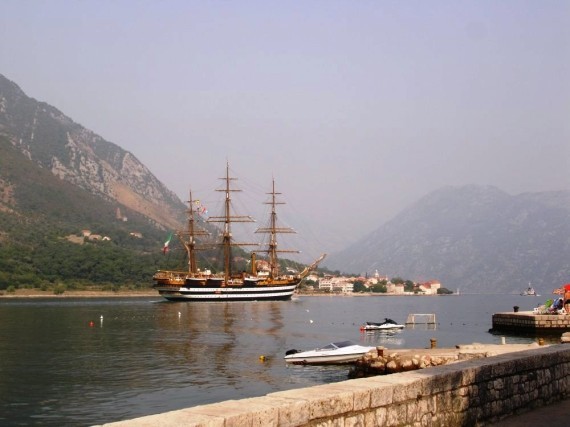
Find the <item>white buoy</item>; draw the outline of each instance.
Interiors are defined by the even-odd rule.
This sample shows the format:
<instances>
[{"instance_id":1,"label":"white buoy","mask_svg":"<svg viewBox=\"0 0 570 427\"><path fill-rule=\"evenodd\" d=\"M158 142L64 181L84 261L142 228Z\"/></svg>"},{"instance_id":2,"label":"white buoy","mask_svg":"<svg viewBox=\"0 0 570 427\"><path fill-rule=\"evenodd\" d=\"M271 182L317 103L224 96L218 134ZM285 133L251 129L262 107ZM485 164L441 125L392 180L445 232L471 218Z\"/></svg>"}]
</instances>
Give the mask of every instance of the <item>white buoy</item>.
<instances>
[{"instance_id":1,"label":"white buoy","mask_svg":"<svg viewBox=\"0 0 570 427\"><path fill-rule=\"evenodd\" d=\"M310 323L313 323L313 321L314 320L310 319Z\"/></svg>"},{"instance_id":2,"label":"white buoy","mask_svg":"<svg viewBox=\"0 0 570 427\"><path fill-rule=\"evenodd\" d=\"M181 317L181 312L178 312L178 316Z\"/></svg>"}]
</instances>

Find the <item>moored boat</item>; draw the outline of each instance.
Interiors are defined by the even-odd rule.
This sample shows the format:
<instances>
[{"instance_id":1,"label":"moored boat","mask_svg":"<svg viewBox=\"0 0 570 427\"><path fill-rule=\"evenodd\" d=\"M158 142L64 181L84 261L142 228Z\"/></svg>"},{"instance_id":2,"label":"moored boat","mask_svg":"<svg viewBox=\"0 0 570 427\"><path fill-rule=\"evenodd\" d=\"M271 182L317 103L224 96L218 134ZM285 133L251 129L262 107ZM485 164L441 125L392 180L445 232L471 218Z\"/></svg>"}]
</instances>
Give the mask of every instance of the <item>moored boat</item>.
<instances>
[{"instance_id":1,"label":"moored boat","mask_svg":"<svg viewBox=\"0 0 570 427\"><path fill-rule=\"evenodd\" d=\"M406 325L399 324L393 320L385 317L385 321L380 323L374 322L367 322L359 328L362 331L368 331L387 330L391 330L404 329Z\"/></svg>"},{"instance_id":2,"label":"moored boat","mask_svg":"<svg viewBox=\"0 0 570 427\"><path fill-rule=\"evenodd\" d=\"M521 296L539 296L535 290L532 286L531 287L529 282L529 287L521 293Z\"/></svg>"},{"instance_id":3,"label":"moored boat","mask_svg":"<svg viewBox=\"0 0 570 427\"><path fill-rule=\"evenodd\" d=\"M288 350L284 358L285 362L293 364L306 365L346 364L354 362L360 359L367 353L375 349L375 347L362 346L350 341L341 341L339 342L333 342L323 347L308 351Z\"/></svg>"},{"instance_id":4,"label":"moored boat","mask_svg":"<svg viewBox=\"0 0 570 427\"><path fill-rule=\"evenodd\" d=\"M283 204L275 199L280 193L276 192L274 180L270 194L271 198L268 203L271 207L270 221L268 227L256 229L256 233L269 234L268 248L257 251L267 254L267 260L261 260L266 268L258 271L258 263L256 251L251 253L249 271L234 272L232 249L235 246L253 246L257 243L238 243L233 240L231 226L233 222L253 222L250 216L237 216L232 213L230 194L236 190L229 185L235 178L229 176L229 164L226 168L225 185L220 191L225 192L224 215L208 217L207 222L224 224L219 234L221 238L218 242L207 243L206 238L210 233L197 225L195 219L194 201L191 192L187 213L188 219L187 230L176 233L188 254L188 272L160 270L153 275L154 287L160 295L169 300L198 301L248 301L271 300L290 300L302 279L324 259L325 253L300 272L291 272L281 273L277 254L283 252L299 252L294 250L280 250L277 246L277 235L281 233L295 233L291 228L278 227L277 222L276 204ZM216 274L204 269L200 270L196 258L196 251L211 249L218 246L223 252L223 272Z\"/></svg>"}]
</instances>

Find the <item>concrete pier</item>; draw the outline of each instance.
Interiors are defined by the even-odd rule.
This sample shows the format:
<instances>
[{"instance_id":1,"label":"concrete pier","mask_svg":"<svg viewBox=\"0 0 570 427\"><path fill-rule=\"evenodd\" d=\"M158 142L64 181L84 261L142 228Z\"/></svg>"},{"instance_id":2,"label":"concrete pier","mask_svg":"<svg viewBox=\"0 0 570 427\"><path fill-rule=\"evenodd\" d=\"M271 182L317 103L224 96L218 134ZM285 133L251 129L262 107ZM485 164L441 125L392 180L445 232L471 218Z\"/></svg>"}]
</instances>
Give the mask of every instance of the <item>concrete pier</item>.
<instances>
[{"instance_id":1,"label":"concrete pier","mask_svg":"<svg viewBox=\"0 0 570 427\"><path fill-rule=\"evenodd\" d=\"M570 314L535 314L531 311L525 311L523 312L506 312L493 314L492 319L492 329L498 331L529 332L561 332L570 331Z\"/></svg>"}]
</instances>

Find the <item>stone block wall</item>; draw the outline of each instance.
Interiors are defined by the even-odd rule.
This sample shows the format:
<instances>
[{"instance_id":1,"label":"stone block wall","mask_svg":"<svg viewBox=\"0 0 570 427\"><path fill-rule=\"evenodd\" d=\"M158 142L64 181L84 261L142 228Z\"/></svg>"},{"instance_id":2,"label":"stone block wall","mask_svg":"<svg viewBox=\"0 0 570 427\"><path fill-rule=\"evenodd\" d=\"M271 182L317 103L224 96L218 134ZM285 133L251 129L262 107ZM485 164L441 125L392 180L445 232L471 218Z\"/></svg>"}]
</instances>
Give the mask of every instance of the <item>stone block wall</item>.
<instances>
[{"instance_id":1,"label":"stone block wall","mask_svg":"<svg viewBox=\"0 0 570 427\"><path fill-rule=\"evenodd\" d=\"M521 312L519 313L495 313L492 317L492 324L493 330L539 331L555 331L566 330L570 331L570 315L542 314L534 314L531 312Z\"/></svg>"},{"instance_id":2,"label":"stone block wall","mask_svg":"<svg viewBox=\"0 0 570 427\"><path fill-rule=\"evenodd\" d=\"M108 424L107 427L178 426L203 427L283 426L339 427L406 426L479 426L498 421L507 416L570 397L570 346L561 344L487 358L471 360L417 371L351 380L301 389L272 393L262 397L228 401Z\"/></svg>"}]
</instances>

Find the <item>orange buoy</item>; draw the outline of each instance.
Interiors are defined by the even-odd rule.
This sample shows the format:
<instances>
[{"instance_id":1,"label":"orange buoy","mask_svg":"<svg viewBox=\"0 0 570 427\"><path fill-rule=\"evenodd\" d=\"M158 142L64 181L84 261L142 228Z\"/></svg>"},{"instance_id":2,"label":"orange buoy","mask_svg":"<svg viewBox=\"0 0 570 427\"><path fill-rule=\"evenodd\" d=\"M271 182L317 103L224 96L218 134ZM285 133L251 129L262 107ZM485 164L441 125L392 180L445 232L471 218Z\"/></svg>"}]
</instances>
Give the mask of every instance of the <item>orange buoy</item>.
<instances>
[{"instance_id":1,"label":"orange buoy","mask_svg":"<svg viewBox=\"0 0 570 427\"><path fill-rule=\"evenodd\" d=\"M89 324L90 327L94 327L94 322L92 321L90 321Z\"/></svg>"}]
</instances>

